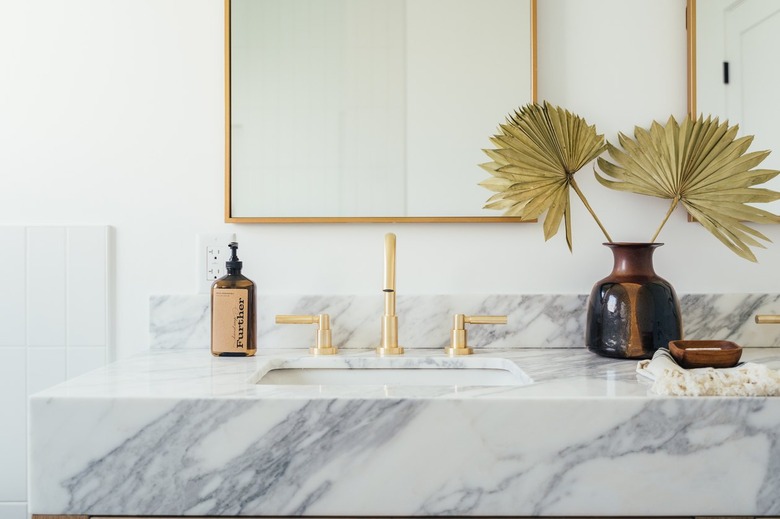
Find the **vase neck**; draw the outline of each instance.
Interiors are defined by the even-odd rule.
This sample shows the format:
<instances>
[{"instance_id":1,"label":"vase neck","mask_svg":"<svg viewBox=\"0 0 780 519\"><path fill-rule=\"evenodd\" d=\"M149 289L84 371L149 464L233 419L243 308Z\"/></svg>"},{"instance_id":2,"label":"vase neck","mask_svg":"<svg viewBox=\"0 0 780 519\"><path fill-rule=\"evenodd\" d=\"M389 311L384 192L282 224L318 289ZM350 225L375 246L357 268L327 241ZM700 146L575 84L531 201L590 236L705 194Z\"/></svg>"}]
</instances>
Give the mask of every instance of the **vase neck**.
<instances>
[{"instance_id":1,"label":"vase neck","mask_svg":"<svg viewBox=\"0 0 780 519\"><path fill-rule=\"evenodd\" d=\"M663 244L653 243L614 243L610 244L605 244L613 251L614 263L612 274L626 276L656 276L653 265L653 255L655 248Z\"/></svg>"}]
</instances>

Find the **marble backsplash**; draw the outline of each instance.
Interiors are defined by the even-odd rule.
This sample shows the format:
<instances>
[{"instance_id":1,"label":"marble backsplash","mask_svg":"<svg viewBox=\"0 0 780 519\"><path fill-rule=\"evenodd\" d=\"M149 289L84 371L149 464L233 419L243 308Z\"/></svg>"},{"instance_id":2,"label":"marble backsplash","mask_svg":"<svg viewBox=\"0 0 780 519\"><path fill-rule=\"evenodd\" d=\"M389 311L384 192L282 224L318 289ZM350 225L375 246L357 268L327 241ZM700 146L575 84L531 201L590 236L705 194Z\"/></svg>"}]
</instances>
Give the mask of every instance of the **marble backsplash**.
<instances>
[{"instance_id":1,"label":"marble backsplash","mask_svg":"<svg viewBox=\"0 0 780 519\"><path fill-rule=\"evenodd\" d=\"M453 314L482 315L508 315L508 325L469 325L468 344L474 348L564 348L584 345L587 295L532 294L528 295L399 295L397 302L399 321L399 344L406 348L442 348L448 345ZM330 315L334 347L363 349L372 348L379 342L380 318L383 312L383 298L379 295L263 295L258 296L258 348L307 348L313 345L316 327L312 325L276 325L275 314L313 314L326 313ZM780 314L780 294L689 294L680 296L685 338L730 340L744 346L757 347L780 346L780 325L756 325L753 318L757 314ZM210 348L210 312L208 295L191 295L155 295L150 298L150 344L152 349Z\"/></svg>"}]
</instances>

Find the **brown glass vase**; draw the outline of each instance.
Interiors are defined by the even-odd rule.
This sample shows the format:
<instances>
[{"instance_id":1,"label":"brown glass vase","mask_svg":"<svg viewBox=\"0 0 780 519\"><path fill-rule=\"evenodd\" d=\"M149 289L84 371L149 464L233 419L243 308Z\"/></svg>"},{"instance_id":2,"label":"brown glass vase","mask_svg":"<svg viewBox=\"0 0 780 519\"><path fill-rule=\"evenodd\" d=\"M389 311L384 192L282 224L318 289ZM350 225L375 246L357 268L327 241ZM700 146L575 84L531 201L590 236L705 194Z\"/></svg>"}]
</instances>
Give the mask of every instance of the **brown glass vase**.
<instances>
[{"instance_id":1,"label":"brown glass vase","mask_svg":"<svg viewBox=\"0 0 780 519\"><path fill-rule=\"evenodd\" d=\"M586 345L589 350L602 356L631 359L650 358L658 348L668 346L669 341L681 339L683 334L680 305L674 289L671 284L656 274L653 267L653 253L662 243L605 243L613 252L614 266L610 275L595 284L589 296L586 329Z\"/></svg>"}]
</instances>

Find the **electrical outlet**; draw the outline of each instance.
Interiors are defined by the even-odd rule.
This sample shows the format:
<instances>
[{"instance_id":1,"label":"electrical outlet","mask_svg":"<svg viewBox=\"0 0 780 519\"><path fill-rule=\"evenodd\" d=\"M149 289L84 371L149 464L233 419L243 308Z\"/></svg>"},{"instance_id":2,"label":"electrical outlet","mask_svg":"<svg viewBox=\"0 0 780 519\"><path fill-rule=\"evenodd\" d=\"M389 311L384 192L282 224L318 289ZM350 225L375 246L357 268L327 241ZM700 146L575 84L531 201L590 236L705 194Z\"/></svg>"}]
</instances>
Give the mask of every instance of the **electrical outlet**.
<instances>
[{"instance_id":1,"label":"electrical outlet","mask_svg":"<svg viewBox=\"0 0 780 519\"><path fill-rule=\"evenodd\" d=\"M226 268L225 264L230 256L230 250L228 246L230 242L236 241L236 237L234 233L213 233L209 234L197 234L198 282L198 291L201 293L208 293L213 282L226 274Z\"/></svg>"}]
</instances>

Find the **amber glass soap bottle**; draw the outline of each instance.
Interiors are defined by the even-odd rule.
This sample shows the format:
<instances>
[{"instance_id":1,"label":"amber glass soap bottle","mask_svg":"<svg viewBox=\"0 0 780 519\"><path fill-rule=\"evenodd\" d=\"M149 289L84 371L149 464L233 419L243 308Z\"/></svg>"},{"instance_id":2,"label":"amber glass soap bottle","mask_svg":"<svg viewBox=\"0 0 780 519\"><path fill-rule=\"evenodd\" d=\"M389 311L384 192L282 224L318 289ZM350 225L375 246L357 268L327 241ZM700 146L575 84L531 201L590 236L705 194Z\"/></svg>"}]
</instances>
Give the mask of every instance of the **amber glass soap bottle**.
<instances>
[{"instance_id":1,"label":"amber glass soap bottle","mask_svg":"<svg viewBox=\"0 0 780 519\"><path fill-rule=\"evenodd\" d=\"M242 264L237 255L238 244L232 241L229 245L231 252L231 257L226 263L227 275L216 280L211 286L211 353L216 356L250 356L256 353L255 287L253 282L241 274Z\"/></svg>"}]
</instances>

